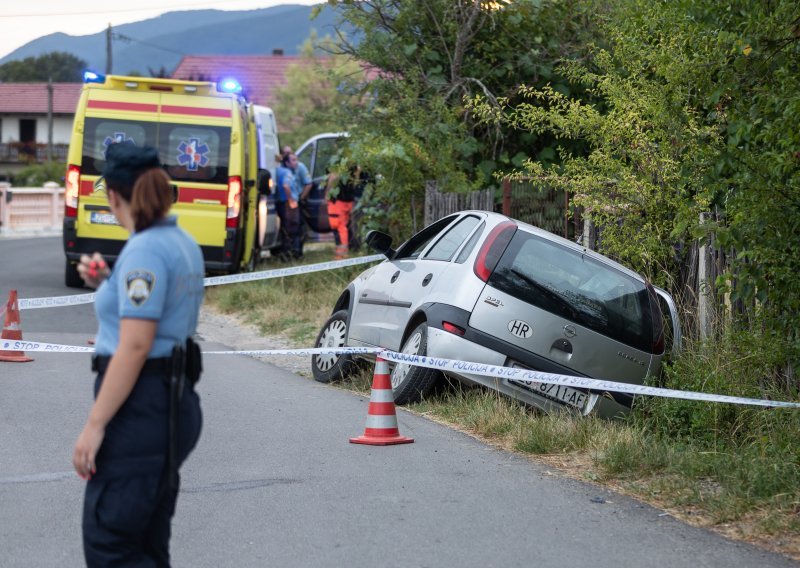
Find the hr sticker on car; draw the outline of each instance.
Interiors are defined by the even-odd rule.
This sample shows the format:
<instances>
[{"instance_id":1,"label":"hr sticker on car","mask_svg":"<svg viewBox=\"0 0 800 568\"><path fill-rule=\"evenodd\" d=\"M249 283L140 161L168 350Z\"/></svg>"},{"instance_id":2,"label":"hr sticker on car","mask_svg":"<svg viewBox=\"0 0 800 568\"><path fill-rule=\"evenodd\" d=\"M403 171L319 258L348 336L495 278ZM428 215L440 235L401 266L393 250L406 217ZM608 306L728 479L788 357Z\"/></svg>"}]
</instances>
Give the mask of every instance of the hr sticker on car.
<instances>
[{"instance_id":1,"label":"hr sticker on car","mask_svg":"<svg viewBox=\"0 0 800 568\"><path fill-rule=\"evenodd\" d=\"M524 321L518 320L513 320L508 323L507 328L511 334L520 338L525 339L531 337L533 333L532 326Z\"/></svg>"}]
</instances>

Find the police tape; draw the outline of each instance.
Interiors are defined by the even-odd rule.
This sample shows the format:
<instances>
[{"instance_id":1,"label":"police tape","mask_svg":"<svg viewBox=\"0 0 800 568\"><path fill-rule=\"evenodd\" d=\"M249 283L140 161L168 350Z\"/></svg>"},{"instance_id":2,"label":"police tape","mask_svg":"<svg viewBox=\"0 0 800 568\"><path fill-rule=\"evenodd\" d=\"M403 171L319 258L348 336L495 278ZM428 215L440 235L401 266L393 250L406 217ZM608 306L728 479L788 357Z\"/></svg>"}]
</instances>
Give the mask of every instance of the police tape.
<instances>
[{"instance_id":1,"label":"police tape","mask_svg":"<svg viewBox=\"0 0 800 568\"><path fill-rule=\"evenodd\" d=\"M800 408L800 402L777 401L662 388L574 376L549 373L532 370L473 362L400 353L378 348L342 347L337 348L276 349L229 351L203 351L203 355L232 355L255 356L285 355L308 356L331 354L378 355L386 360L401 364L407 364L460 374L470 374L491 377L535 388L541 383L560 385L580 389L586 389L595 393L614 392L698 401L760 406L771 408ZM18 340L0 340L0 350L38 352L83 353L94 352L94 348Z\"/></svg>"},{"instance_id":2,"label":"police tape","mask_svg":"<svg viewBox=\"0 0 800 568\"><path fill-rule=\"evenodd\" d=\"M581 377L549 373L532 370L456 360L384 351L380 356L396 363L403 363L462 374L471 374L492 377L521 384L533 388L539 383L555 384L573 388L586 389L599 393L606 392L614 392L700 401L787 408L800 408L800 402L775 401L662 388Z\"/></svg>"},{"instance_id":3,"label":"police tape","mask_svg":"<svg viewBox=\"0 0 800 568\"><path fill-rule=\"evenodd\" d=\"M238 283L269 279L336 269L345 267L375 262L386 258L382 255L371 255L363 257L358 257L312 264L256 272L204 278L204 286L214 286L224 284ZM76 295L22 299L17 300L19 310L71 306L94 303L96 293L85 293Z\"/></svg>"}]
</instances>

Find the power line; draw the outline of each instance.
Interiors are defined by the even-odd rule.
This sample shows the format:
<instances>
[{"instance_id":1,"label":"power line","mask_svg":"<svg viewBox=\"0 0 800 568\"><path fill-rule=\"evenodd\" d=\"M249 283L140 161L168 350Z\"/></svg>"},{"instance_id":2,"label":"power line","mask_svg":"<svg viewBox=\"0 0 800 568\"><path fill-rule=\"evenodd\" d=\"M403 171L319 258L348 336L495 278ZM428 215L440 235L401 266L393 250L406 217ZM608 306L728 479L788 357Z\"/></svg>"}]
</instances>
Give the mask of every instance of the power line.
<instances>
[{"instance_id":1,"label":"power line","mask_svg":"<svg viewBox=\"0 0 800 568\"><path fill-rule=\"evenodd\" d=\"M112 32L112 39L116 40L120 40L126 42L134 42L150 47L174 53L183 56L187 55L186 53L169 48L165 47L155 44L143 41L117 32Z\"/></svg>"}]
</instances>

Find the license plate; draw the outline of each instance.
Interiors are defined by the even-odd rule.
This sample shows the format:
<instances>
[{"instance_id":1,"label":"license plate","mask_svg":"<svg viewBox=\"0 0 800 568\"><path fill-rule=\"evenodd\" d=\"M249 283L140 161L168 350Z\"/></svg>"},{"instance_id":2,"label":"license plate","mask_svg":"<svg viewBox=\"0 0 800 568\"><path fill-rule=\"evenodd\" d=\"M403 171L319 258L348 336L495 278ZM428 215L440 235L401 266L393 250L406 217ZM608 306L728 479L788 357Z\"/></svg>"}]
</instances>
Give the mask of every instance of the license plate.
<instances>
[{"instance_id":1,"label":"license plate","mask_svg":"<svg viewBox=\"0 0 800 568\"><path fill-rule=\"evenodd\" d=\"M114 214L106 212L91 211L90 216L90 224L113 225L119 225L118 221Z\"/></svg>"},{"instance_id":2,"label":"license plate","mask_svg":"<svg viewBox=\"0 0 800 568\"><path fill-rule=\"evenodd\" d=\"M527 390L551 400L583 410L589 397L588 393L571 388L563 385L543 383L536 381L521 381L509 379L508 382L520 388Z\"/></svg>"}]
</instances>

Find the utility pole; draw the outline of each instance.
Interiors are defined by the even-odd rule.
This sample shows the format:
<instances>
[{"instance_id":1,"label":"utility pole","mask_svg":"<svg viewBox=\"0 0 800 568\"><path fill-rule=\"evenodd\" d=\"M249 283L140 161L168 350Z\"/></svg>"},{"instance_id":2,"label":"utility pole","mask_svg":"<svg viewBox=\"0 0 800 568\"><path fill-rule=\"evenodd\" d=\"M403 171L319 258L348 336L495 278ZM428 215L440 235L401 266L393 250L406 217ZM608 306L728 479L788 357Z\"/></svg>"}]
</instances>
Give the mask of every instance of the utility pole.
<instances>
[{"instance_id":1,"label":"utility pole","mask_svg":"<svg viewBox=\"0 0 800 568\"><path fill-rule=\"evenodd\" d=\"M112 74L112 27L110 22L107 27L106 38L106 75Z\"/></svg>"},{"instance_id":2,"label":"utility pole","mask_svg":"<svg viewBox=\"0 0 800 568\"><path fill-rule=\"evenodd\" d=\"M48 96L48 111L47 118L48 128L47 151L46 159L48 163L52 161L53 155L53 94L54 90L53 86L52 77L49 77L47 86Z\"/></svg>"}]
</instances>

